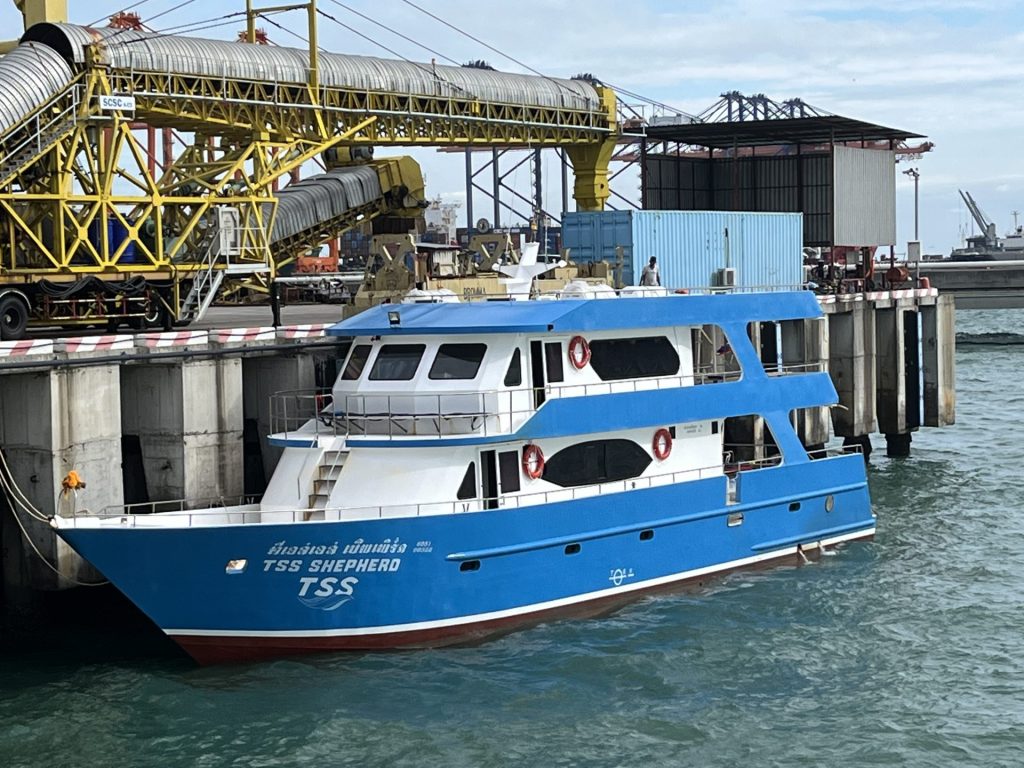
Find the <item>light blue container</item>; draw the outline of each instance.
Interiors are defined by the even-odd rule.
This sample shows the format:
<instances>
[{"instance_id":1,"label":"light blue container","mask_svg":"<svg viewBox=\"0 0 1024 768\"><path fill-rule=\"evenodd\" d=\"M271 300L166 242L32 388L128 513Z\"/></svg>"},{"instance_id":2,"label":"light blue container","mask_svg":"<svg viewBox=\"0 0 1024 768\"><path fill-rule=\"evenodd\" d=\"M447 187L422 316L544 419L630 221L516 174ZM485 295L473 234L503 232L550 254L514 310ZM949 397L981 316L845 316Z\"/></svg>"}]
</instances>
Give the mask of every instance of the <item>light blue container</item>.
<instances>
[{"instance_id":1,"label":"light blue container","mask_svg":"<svg viewBox=\"0 0 1024 768\"><path fill-rule=\"evenodd\" d=\"M575 262L615 261L618 245L623 249L623 283L637 285L644 266L652 255L657 258L663 286L671 288L704 288L714 286L717 272L724 267L734 267L737 287L774 289L796 287L803 283L803 214L709 211L637 211L574 212L565 214L563 221L563 247L571 249L570 258Z\"/></svg>"}]
</instances>

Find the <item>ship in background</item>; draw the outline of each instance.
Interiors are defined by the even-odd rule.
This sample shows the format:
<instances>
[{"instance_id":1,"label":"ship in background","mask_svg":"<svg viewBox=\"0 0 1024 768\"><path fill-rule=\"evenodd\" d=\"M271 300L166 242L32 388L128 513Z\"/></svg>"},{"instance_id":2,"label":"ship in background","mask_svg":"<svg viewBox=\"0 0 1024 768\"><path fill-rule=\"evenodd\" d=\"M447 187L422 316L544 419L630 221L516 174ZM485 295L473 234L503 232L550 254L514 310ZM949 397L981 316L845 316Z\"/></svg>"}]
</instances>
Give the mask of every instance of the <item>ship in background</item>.
<instances>
[{"instance_id":1,"label":"ship in background","mask_svg":"<svg viewBox=\"0 0 1024 768\"><path fill-rule=\"evenodd\" d=\"M1024 227L1017 225L1015 215L1014 230L1005 237L999 237L996 233L996 225L987 218L969 192L958 190L964 202L982 234L973 235L966 238L966 246L952 250L949 259L953 261L998 261L1024 259Z\"/></svg>"}]
</instances>

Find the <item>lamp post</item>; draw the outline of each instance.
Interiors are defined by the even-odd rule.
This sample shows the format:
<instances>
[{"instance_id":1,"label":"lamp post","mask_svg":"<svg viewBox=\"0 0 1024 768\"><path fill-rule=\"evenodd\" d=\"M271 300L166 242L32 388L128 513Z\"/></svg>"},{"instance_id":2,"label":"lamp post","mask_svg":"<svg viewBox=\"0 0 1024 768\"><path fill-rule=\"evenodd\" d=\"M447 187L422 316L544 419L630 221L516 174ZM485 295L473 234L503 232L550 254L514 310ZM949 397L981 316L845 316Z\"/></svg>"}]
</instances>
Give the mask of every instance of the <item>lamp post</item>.
<instances>
[{"instance_id":1,"label":"lamp post","mask_svg":"<svg viewBox=\"0 0 1024 768\"><path fill-rule=\"evenodd\" d=\"M919 200L918 192L919 188L919 180L920 174L917 168L911 168L903 171L904 174L912 177L914 181L914 240L919 242L919 208L918 206Z\"/></svg>"}]
</instances>

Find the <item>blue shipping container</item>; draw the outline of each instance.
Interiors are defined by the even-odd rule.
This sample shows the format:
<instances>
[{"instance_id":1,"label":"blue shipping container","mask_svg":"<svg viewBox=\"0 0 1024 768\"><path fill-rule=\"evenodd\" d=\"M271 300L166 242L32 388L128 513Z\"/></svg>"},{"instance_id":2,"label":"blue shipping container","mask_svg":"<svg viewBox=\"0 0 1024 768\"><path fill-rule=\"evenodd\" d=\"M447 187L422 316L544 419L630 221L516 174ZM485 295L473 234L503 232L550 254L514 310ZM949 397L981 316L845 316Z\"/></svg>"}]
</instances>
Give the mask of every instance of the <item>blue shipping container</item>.
<instances>
[{"instance_id":1,"label":"blue shipping container","mask_svg":"<svg viewBox=\"0 0 1024 768\"><path fill-rule=\"evenodd\" d=\"M712 288L718 270L729 266L736 270L736 286L750 288L784 288L800 286L803 281L803 214L708 211L638 211L575 212L565 214L563 221L563 247L571 249L570 258L579 263L605 260L614 264L617 246L623 249L623 284L637 285L644 266L652 255L657 258L663 286L671 288Z\"/></svg>"}]
</instances>

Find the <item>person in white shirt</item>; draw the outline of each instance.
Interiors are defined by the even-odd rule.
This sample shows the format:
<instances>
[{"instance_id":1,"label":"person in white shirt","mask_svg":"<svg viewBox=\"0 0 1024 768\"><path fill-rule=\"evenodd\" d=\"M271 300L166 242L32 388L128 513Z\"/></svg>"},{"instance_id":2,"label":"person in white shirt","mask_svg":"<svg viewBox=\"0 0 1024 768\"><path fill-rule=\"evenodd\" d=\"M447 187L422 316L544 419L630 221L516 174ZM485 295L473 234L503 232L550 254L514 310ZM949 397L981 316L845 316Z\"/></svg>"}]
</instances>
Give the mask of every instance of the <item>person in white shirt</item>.
<instances>
[{"instance_id":1,"label":"person in white shirt","mask_svg":"<svg viewBox=\"0 0 1024 768\"><path fill-rule=\"evenodd\" d=\"M643 269L640 284L642 286L661 286L660 277L656 261L656 257L651 257L648 264Z\"/></svg>"}]
</instances>

